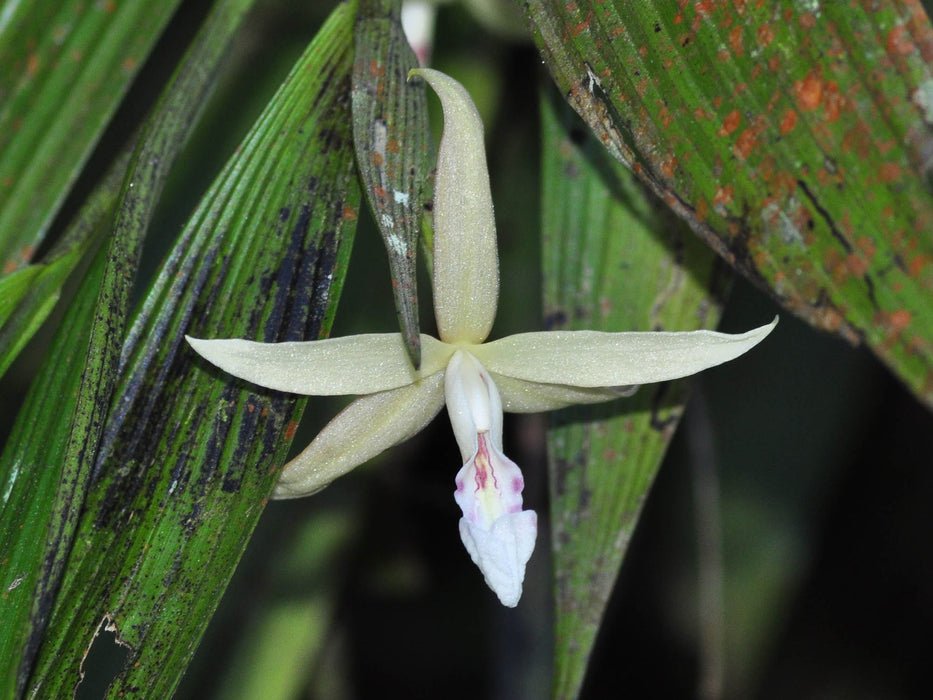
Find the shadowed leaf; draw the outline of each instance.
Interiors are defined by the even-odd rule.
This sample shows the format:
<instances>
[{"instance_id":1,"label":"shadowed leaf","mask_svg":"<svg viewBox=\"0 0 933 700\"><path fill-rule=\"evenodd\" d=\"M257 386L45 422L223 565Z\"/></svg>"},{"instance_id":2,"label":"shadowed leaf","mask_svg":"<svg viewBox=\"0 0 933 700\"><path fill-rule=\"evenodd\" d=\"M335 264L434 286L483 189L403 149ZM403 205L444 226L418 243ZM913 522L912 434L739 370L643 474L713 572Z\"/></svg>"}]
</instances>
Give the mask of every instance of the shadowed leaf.
<instances>
[{"instance_id":1,"label":"shadowed leaf","mask_svg":"<svg viewBox=\"0 0 933 700\"><path fill-rule=\"evenodd\" d=\"M542 202L545 317L548 328L588 329L612 331L689 330L714 327L719 319L722 264L618 163L612 160L567 107L555 108L556 100L543 100ZM572 698L578 695L601 620L629 541L669 441L679 420L689 385L683 381L643 386L634 396L607 404L577 407L552 414L548 440L556 614L554 698Z\"/></svg>"}]
</instances>

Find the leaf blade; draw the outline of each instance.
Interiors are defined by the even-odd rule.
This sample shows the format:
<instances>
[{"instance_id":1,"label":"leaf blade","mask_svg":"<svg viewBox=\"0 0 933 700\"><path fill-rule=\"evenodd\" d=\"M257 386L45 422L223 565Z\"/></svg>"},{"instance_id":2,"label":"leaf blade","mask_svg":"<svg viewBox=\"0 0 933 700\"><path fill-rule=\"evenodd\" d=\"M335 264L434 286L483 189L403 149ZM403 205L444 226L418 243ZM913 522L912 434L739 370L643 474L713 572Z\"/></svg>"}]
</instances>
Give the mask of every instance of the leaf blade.
<instances>
[{"instance_id":1,"label":"leaf blade","mask_svg":"<svg viewBox=\"0 0 933 700\"><path fill-rule=\"evenodd\" d=\"M546 327L607 330L690 330L714 326L720 315L723 278L717 259L688 233L617 163L612 161L564 105L561 112L554 100L543 100L542 212ZM552 414L547 438L555 589L554 698L573 698L578 696L602 617L633 530L683 408L689 379L669 383L645 385L632 397L606 405L577 407Z\"/></svg>"},{"instance_id":2,"label":"leaf blade","mask_svg":"<svg viewBox=\"0 0 933 700\"><path fill-rule=\"evenodd\" d=\"M582 2L568 4L546 0L525 5L538 45L559 86L606 146L729 262L812 325L867 344L929 406L933 398L933 242L924 234L933 219L933 192L924 153L931 142L928 90L933 83L933 31L919 1L812 5L796 3L693 3L688 6Z\"/></svg>"}]
</instances>

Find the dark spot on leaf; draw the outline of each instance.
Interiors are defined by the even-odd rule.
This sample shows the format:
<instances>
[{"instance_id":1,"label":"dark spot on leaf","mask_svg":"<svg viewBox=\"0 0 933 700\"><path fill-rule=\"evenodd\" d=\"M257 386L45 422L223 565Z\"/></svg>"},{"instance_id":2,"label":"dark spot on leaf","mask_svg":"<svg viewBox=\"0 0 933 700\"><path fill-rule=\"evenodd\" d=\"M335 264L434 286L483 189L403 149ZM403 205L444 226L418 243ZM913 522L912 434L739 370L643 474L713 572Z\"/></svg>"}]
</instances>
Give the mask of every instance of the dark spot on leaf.
<instances>
[{"instance_id":1,"label":"dark spot on leaf","mask_svg":"<svg viewBox=\"0 0 933 700\"><path fill-rule=\"evenodd\" d=\"M556 328L562 328L566 326L568 319L567 315L562 309L548 314L544 318L543 323L545 330L552 330Z\"/></svg>"}]
</instances>

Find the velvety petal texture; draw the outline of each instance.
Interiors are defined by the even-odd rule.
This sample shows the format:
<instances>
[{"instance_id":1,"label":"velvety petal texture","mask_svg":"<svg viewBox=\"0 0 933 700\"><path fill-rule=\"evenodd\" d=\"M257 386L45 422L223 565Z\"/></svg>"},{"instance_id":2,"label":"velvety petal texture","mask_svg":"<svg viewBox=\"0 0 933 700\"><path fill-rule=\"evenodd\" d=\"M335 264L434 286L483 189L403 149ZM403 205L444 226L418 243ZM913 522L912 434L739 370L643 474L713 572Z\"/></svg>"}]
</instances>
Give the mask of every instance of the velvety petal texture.
<instances>
[{"instance_id":1,"label":"velvety petal texture","mask_svg":"<svg viewBox=\"0 0 933 700\"><path fill-rule=\"evenodd\" d=\"M490 372L525 381L581 387L604 387L641 384L671 380L684 377L731 360L743 354L763 340L777 324L776 318L771 323L741 334L728 334L705 330L689 332L642 332L610 333L591 331L555 331L517 334L472 349L473 354Z\"/></svg>"},{"instance_id":2,"label":"velvety petal texture","mask_svg":"<svg viewBox=\"0 0 933 700\"><path fill-rule=\"evenodd\" d=\"M273 495L277 499L297 498L315 493L335 479L393 446L406 440L422 430L440 411L444 404L444 372L439 372L416 383L397 389L366 395L354 401L325 426L308 447L285 466Z\"/></svg>"},{"instance_id":3,"label":"velvety petal texture","mask_svg":"<svg viewBox=\"0 0 933 700\"><path fill-rule=\"evenodd\" d=\"M407 385L418 379L442 370L453 351L451 347L430 336L422 335L422 364L420 372L413 368L400 334L367 334L306 342L265 343L236 339L204 340L185 336L196 352L214 365L235 376L266 388L306 395L354 395L378 392Z\"/></svg>"},{"instance_id":4,"label":"velvety petal texture","mask_svg":"<svg viewBox=\"0 0 933 700\"><path fill-rule=\"evenodd\" d=\"M485 153L483 124L472 100L460 83L436 70L420 69L411 72L427 81L440 98L444 114L444 129L438 152L433 215L434 219L433 283L435 314L440 338L447 342L482 343L490 332L496 313L499 280L495 222Z\"/></svg>"}]
</instances>

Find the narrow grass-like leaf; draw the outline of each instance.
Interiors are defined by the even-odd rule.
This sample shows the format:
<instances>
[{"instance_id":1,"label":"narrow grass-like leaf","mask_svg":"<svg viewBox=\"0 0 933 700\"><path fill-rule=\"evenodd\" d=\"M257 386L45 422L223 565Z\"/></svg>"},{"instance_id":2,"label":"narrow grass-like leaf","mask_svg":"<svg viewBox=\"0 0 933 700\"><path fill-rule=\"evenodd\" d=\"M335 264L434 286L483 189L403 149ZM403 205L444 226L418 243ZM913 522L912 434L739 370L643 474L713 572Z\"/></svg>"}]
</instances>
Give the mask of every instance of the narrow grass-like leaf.
<instances>
[{"instance_id":1,"label":"narrow grass-like leaf","mask_svg":"<svg viewBox=\"0 0 933 700\"><path fill-rule=\"evenodd\" d=\"M133 148L129 145L124 154L113 163L109 171L85 203L65 234L41 263L22 268L0 280L0 377L9 366L51 312L60 297L62 286L90 249L110 228L110 224ZM24 277L29 280L25 286L13 285Z\"/></svg>"},{"instance_id":2,"label":"narrow grass-like leaf","mask_svg":"<svg viewBox=\"0 0 933 700\"><path fill-rule=\"evenodd\" d=\"M564 2L560 0L540 0L524 5L540 49L562 92L604 143L723 256L810 324L867 344L923 400L933 405L933 196L929 155L933 146L933 30L919 0L642 3L625 0Z\"/></svg>"},{"instance_id":3,"label":"narrow grass-like leaf","mask_svg":"<svg viewBox=\"0 0 933 700\"><path fill-rule=\"evenodd\" d=\"M420 81L408 82L408 72L418 66L418 61L405 36L400 23L400 0L361 0L355 30L355 53L353 79L353 113L354 137L360 172L369 204L387 249L399 322L410 355L416 367L420 365L420 337L416 280L416 258L422 211L427 190L426 181L433 164L433 143L431 139L424 84Z\"/></svg>"},{"instance_id":4,"label":"narrow grass-like leaf","mask_svg":"<svg viewBox=\"0 0 933 700\"><path fill-rule=\"evenodd\" d=\"M4 533L2 562L11 575L21 576L16 594L3 600L5 625L0 642L10 653L0 655L5 665L0 678L23 689L45 628L71 547L116 377L118 359L128 314L129 298L145 232L168 170L200 111L221 59L239 22L252 0L230 0L218 4L144 128L126 178L109 245L82 286L67 325L70 334L60 334L3 455L2 472L7 483L0 525ZM65 242L66 248L76 241L78 245L60 259L78 258L83 240L80 221ZM106 215L109 188L88 203L92 211L98 204ZM23 510L32 513L25 525L18 520ZM111 174L115 178L123 169L118 161ZM61 393L63 405L47 399ZM96 308L90 313L90 299L95 299ZM69 271L50 268L63 276Z\"/></svg>"},{"instance_id":5,"label":"narrow grass-like leaf","mask_svg":"<svg viewBox=\"0 0 933 700\"><path fill-rule=\"evenodd\" d=\"M714 327L720 315L719 291L725 266L619 164L613 161L565 104L557 109L557 99L543 101L542 213L546 326L550 329L643 330L689 330ZM578 695L603 613L640 511L680 416L688 385L683 381L642 387L633 397L602 405L570 409L553 414L548 439L556 613L554 697L572 698Z\"/></svg>"},{"instance_id":6,"label":"narrow grass-like leaf","mask_svg":"<svg viewBox=\"0 0 933 700\"><path fill-rule=\"evenodd\" d=\"M175 0L127 0L120 2L86 2L82 0L41 0L33 2L6 2L0 11L0 204L0 274L8 273L29 263L77 175L122 98L179 3Z\"/></svg>"},{"instance_id":7,"label":"narrow grass-like leaf","mask_svg":"<svg viewBox=\"0 0 933 700\"><path fill-rule=\"evenodd\" d=\"M56 632L42 646L29 691L47 696L68 695L78 682L82 657L104 623L128 649L125 668L110 686L108 697L138 694L169 698L188 662L274 485L300 410L301 401L275 392L256 392L201 363L183 341L184 332L202 336L235 335L267 340L302 339L319 335L330 323L335 299L334 283L342 279L359 202L350 130L352 5L340 5L326 23L202 201L162 269L129 334L120 363L120 376L68 568L49 625Z\"/></svg>"}]
</instances>

